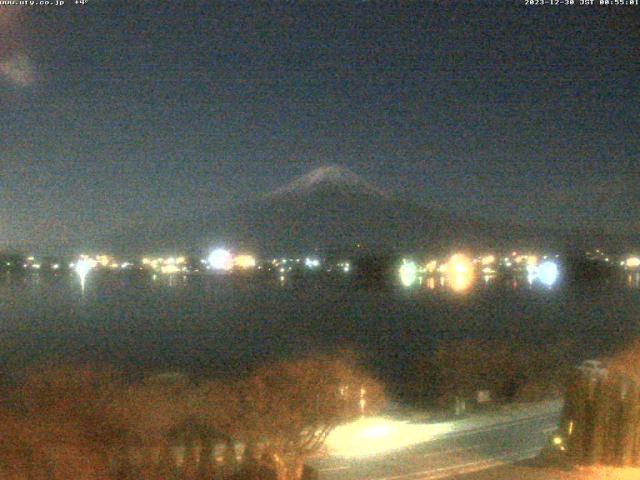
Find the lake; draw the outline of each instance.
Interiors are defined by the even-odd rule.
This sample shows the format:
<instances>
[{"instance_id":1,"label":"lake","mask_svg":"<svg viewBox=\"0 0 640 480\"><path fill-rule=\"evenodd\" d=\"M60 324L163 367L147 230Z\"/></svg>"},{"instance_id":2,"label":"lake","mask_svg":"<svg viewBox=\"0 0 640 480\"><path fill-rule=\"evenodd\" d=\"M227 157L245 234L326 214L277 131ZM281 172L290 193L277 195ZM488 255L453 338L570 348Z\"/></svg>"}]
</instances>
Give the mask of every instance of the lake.
<instances>
[{"instance_id":1,"label":"lake","mask_svg":"<svg viewBox=\"0 0 640 480\"><path fill-rule=\"evenodd\" d=\"M508 280L477 281L469 291L457 292L427 282L414 288L367 288L357 285L347 276L330 278L319 276L282 282L221 275L158 277L140 274L91 272L83 289L74 273L48 275L7 273L0 277L0 361L6 374L48 359L77 362L110 363L134 372L145 370L183 370L196 374L234 374L266 360L339 347L352 348L363 354L370 368L392 385L409 375L413 359L432 350L441 341L477 338L526 342L544 347L571 338L570 352L576 362L607 352L640 335L640 288L637 274L619 279L571 285L561 282L553 288Z\"/></svg>"}]
</instances>

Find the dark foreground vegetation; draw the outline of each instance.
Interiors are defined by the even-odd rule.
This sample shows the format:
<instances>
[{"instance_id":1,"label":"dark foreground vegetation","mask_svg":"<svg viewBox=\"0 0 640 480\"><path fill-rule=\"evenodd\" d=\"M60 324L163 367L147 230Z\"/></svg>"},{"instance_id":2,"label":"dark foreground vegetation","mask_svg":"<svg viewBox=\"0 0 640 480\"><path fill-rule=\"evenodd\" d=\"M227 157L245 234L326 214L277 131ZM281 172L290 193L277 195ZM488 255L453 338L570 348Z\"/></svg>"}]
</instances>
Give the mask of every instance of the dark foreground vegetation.
<instances>
[{"instance_id":1,"label":"dark foreground vegetation","mask_svg":"<svg viewBox=\"0 0 640 480\"><path fill-rule=\"evenodd\" d=\"M381 386L357 367L351 356L340 355L273 363L234 381L191 381L179 375L162 375L135 382L128 381L118 372L103 368L60 366L27 373L21 381L4 393L0 415L0 477L4 480L53 480L250 479L298 480L305 474L305 461L320 451L326 437L337 425L378 409L384 400Z\"/></svg>"},{"instance_id":2,"label":"dark foreground vegetation","mask_svg":"<svg viewBox=\"0 0 640 480\"><path fill-rule=\"evenodd\" d=\"M382 385L360 368L354 356L346 353L275 362L235 379L192 379L180 374L153 375L134 380L114 369L85 366L62 366L31 368L4 390L0 397L0 480L72 480L161 480L172 479L297 480L314 477L312 471L305 466L307 460L321 453L325 439L336 426L380 409L384 401ZM417 359L401 399L429 407L449 408L463 398L471 409L478 390L490 391L490 404L517 401L534 401L561 396L573 369L570 363L570 345L560 344L539 348L515 342L468 340L440 344L433 354ZM615 375L594 384L579 376L569 387L564 429L573 421L572 454L582 463L613 463L634 466L640 457L640 433L628 429L640 419L640 389ZM632 363L627 359L617 362L627 368ZM634 375L640 379L640 366Z\"/></svg>"},{"instance_id":3,"label":"dark foreground vegetation","mask_svg":"<svg viewBox=\"0 0 640 480\"><path fill-rule=\"evenodd\" d=\"M408 382L402 395L414 403L448 408L456 398L466 400L472 406L479 390L489 392L490 403L507 403L516 401L529 402L557 398L563 394L568 375L572 371L571 354L572 348L568 342L559 342L553 345L537 346L515 341L462 340L441 343L433 354L416 359L411 377L412 381Z\"/></svg>"},{"instance_id":4,"label":"dark foreground vegetation","mask_svg":"<svg viewBox=\"0 0 640 480\"><path fill-rule=\"evenodd\" d=\"M565 404L560 431L567 441L568 453L573 462L584 465L609 465L627 467L640 467L640 343L609 360L607 372L597 375L587 375L577 372L569 385L565 399Z\"/></svg>"},{"instance_id":5,"label":"dark foreground vegetation","mask_svg":"<svg viewBox=\"0 0 640 480\"><path fill-rule=\"evenodd\" d=\"M604 480L608 479L633 480L640 478L640 343L637 342L604 360L606 369L591 372L583 369L574 369L568 379L564 407L558 433L553 439L562 441L548 445L537 458L482 471L461 475L455 478L459 480Z\"/></svg>"}]
</instances>

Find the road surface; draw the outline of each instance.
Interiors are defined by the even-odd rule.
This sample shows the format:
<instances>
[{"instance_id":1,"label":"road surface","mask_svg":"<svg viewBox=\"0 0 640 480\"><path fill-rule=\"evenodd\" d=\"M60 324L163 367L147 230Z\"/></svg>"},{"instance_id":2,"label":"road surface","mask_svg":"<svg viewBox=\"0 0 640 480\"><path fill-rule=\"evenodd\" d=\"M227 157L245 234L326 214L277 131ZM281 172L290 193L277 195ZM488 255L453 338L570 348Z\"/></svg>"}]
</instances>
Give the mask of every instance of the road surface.
<instances>
[{"instance_id":1,"label":"road surface","mask_svg":"<svg viewBox=\"0 0 640 480\"><path fill-rule=\"evenodd\" d=\"M351 428L343 428L333 434L328 440L330 456L312 463L319 471L321 480L434 480L477 471L537 456L545 444L547 435L557 427L562 405L560 401L542 403L486 415L476 415L460 421L436 424L414 423L388 418L371 419Z\"/></svg>"}]
</instances>

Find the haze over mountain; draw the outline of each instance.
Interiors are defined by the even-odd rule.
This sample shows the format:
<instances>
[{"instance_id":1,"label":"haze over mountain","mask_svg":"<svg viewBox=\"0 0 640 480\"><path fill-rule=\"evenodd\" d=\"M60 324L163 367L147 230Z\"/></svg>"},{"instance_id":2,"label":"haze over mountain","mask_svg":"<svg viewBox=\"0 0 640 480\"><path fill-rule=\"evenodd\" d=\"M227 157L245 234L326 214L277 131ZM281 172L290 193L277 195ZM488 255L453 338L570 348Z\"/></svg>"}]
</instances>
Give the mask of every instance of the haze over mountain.
<instances>
[{"instance_id":1,"label":"haze over mountain","mask_svg":"<svg viewBox=\"0 0 640 480\"><path fill-rule=\"evenodd\" d=\"M146 254L176 251L204 252L213 247L223 245L236 249L245 249L265 254L298 253L313 251L347 251L359 243L364 249L381 250L416 250L449 251L453 248L505 248L531 246L560 246L566 240L562 233L505 223L487 222L415 203L378 187L346 168L332 165L318 168L284 186L266 194L223 208L213 209L205 215L185 220L166 221L162 220L129 229L117 236L109 247L124 253Z\"/></svg>"}]
</instances>

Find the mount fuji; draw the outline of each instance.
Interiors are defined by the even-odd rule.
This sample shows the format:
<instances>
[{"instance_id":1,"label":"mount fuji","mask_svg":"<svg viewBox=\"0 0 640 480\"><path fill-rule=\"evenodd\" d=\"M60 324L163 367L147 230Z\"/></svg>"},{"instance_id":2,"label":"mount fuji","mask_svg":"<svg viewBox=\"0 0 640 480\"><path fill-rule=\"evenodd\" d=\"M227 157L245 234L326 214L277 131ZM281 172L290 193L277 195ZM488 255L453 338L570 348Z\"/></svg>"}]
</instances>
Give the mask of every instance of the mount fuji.
<instances>
[{"instance_id":1,"label":"mount fuji","mask_svg":"<svg viewBox=\"0 0 640 480\"><path fill-rule=\"evenodd\" d=\"M358 192L365 194L376 196L387 196L383 190L378 188L360 176L343 167L335 165L331 165L318 168L282 187L277 189L269 195L272 198L280 196L293 195L307 195L316 191L332 189L346 193Z\"/></svg>"},{"instance_id":2,"label":"mount fuji","mask_svg":"<svg viewBox=\"0 0 640 480\"><path fill-rule=\"evenodd\" d=\"M223 244L266 254L277 254L291 252L305 253L317 249L323 251L345 251L357 243L372 249L415 249L436 251L454 248L488 246L493 247L510 243L521 230L507 226L487 223L411 202L376 186L364 178L343 167L331 165L318 168L282 187L253 199L191 219L130 230L114 239L114 250L143 253L177 250L191 252L201 252L215 245Z\"/></svg>"}]
</instances>

